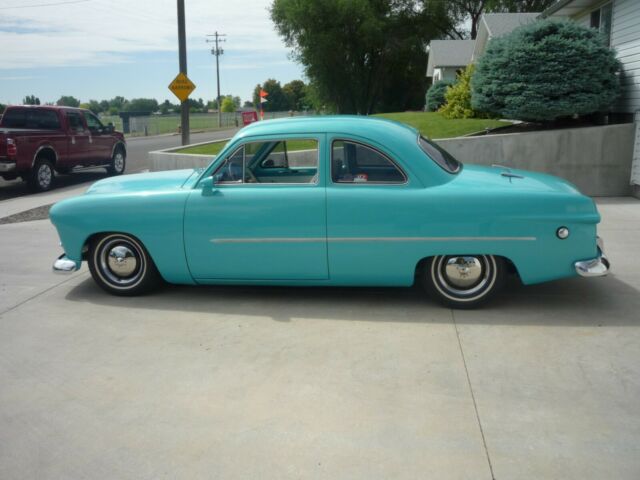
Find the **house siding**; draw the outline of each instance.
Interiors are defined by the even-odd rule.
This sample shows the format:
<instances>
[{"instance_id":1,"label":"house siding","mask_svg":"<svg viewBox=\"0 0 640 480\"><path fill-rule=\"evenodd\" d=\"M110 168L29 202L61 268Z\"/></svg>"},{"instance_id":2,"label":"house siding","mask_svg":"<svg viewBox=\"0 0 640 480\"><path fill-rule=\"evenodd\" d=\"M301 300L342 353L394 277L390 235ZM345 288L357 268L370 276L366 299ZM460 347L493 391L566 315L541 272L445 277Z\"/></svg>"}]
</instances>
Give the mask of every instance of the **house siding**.
<instances>
[{"instance_id":1,"label":"house siding","mask_svg":"<svg viewBox=\"0 0 640 480\"><path fill-rule=\"evenodd\" d=\"M622 91L620 99L615 106L614 110L623 112L632 113L640 109L640 0L614 0L612 30L612 46L616 51L617 56L623 67L621 82Z\"/></svg>"}]
</instances>

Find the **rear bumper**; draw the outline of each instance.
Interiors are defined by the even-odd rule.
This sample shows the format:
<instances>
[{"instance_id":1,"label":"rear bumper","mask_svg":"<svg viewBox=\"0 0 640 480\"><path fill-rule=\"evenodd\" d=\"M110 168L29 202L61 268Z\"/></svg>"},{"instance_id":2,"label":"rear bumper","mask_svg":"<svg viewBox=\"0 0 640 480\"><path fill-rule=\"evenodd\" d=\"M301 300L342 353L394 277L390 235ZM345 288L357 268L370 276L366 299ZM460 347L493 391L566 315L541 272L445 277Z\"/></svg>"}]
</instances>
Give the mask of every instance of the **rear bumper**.
<instances>
[{"instance_id":1,"label":"rear bumper","mask_svg":"<svg viewBox=\"0 0 640 480\"><path fill-rule=\"evenodd\" d=\"M11 172L12 172L16 170L16 162L14 161L9 161L5 159L0 159L0 173Z\"/></svg>"},{"instance_id":2,"label":"rear bumper","mask_svg":"<svg viewBox=\"0 0 640 480\"><path fill-rule=\"evenodd\" d=\"M79 268L78 264L74 261L67 258L66 254L62 254L54 263L52 269L54 273L61 274L70 274L78 270Z\"/></svg>"},{"instance_id":3,"label":"rear bumper","mask_svg":"<svg viewBox=\"0 0 640 480\"><path fill-rule=\"evenodd\" d=\"M583 277L590 277L603 276L607 275L610 269L610 263L605 254L604 253L604 245L602 240L599 236L597 239L598 249L598 256L592 259L576 262L575 265L576 272Z\"/></svg>"}]
</instances>

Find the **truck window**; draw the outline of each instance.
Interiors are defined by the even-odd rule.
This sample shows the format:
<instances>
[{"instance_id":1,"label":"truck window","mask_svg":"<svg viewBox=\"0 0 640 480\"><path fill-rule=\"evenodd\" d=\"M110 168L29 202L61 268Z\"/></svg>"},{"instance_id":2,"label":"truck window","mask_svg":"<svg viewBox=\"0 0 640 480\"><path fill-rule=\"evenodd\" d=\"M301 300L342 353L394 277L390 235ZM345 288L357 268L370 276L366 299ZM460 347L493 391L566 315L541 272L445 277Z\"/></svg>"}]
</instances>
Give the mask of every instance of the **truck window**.
<instances>
[{"instance_id":1,"label":"truck window","mask_svg":"<svg viewBox=\"0 0 640 480\"><path fill-rule=\"evenodd\" d=\"M37 109L35 110L29 110L27 116L27 128L50 130L56 130L60 129L59 117L55 111L46 109Z\"/></svg>"},{"instance_id":2,"label":"truck window","mask_svg":"<svg viewBox=\"0 0 640 480\"><path fill-rule=\"evenodd\" d=\"M26 128L26 109L22 108L14 108L6 110L4 114L2 120L2 126L9 128Z\"/></svg>"},{"instance_id":3,"label":"truck window","mask_svg":"<svg viewBox=\"0 0 640 480\"><path fill-rule=\"evenodd\" d=\"M88 112L84 112L84 114L85 120L89 129L90 130L95 131L99 130L103 128L103 126L99 119L94 115Z\"/></svg>"},{"instance_id":4,"label":"truck window","mask_svg":"<svg viewBox=\"0 0 640 480\"><path fill-rule=\"evenodd\" d=\"M78 112L71 112L67 111L66 114L68 121L70 129L76 131L84 131L84 126L81 118Z\"/></svg>"}]
</instances>

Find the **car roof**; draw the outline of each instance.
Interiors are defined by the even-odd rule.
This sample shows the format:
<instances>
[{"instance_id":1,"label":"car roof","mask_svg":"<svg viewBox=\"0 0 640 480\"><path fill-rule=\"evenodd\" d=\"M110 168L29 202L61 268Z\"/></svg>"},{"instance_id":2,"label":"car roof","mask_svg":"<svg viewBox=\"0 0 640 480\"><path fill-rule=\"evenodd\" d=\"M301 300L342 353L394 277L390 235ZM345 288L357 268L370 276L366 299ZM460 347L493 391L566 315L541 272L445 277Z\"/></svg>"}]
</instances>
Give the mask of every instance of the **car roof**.
<instances>
[{"instance_id":1,"label":"car roof","mask_svg":"<svg viewBox=\"0 0 640 480\"><path fill-rule=\"evenodd\" d=\"M262 135L318 133L340 133L378 138L387 138L411 136L414 140L418 133L416 129L405 124L391 120L374 117L345 115L319 116L299 116L255 122L245 127L238 133L239 137Z\"/></svg>"}]
</instances>

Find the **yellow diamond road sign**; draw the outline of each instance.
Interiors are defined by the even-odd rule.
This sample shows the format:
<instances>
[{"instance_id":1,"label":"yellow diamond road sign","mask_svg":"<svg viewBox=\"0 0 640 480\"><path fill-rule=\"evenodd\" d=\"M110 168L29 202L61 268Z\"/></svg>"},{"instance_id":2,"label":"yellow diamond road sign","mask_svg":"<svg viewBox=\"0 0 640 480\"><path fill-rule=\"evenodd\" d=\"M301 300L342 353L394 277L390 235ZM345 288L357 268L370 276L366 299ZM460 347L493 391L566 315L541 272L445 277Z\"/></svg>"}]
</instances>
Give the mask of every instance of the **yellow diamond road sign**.
<instances>
[{"instance_id":1,"label":"yellow diamond road sign","mask_svg":"<svg viewBox=\"0 0 640 480\"><path fill-rule=\"evenodd\" d=\"M181 72L175 78L168 87L181 102L185 101L196 87L190 79L185 74Z\"/></svg>"}]
</instances>

